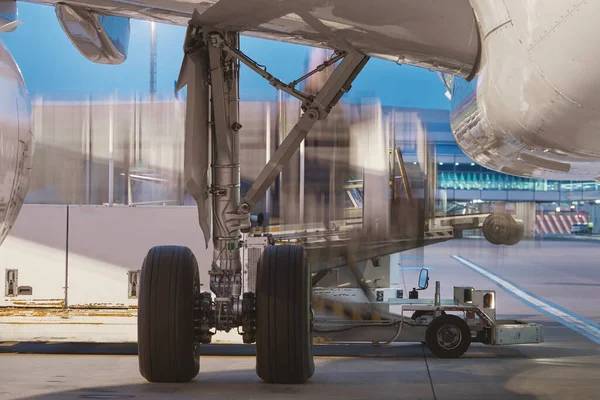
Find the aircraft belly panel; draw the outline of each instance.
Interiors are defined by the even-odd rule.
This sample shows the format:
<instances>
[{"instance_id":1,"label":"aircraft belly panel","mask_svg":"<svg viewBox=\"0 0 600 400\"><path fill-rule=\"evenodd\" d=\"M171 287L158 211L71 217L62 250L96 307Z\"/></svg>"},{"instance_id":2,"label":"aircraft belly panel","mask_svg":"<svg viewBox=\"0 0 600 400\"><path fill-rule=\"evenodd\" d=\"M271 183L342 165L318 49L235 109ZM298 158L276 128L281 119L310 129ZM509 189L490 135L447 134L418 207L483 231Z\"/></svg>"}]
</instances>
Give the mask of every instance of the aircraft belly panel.
<instances>
[{"instance_id":1,"label":"aircraft belly panel","mask_svg":"<svg viewBox=\"0 0 600 400\"><path fill-rule=\"evenodd\" d=\"M349 0L230 0L190 2L171 0L80 0L76 2L67 1L63 3L90 7L95 10L104 13L186 26L196 8L200 14L200 22L221 29L241 31L246 35L313 46L342 48L351 47L371 56L457 74L464 77L471 76L479 56L479 38L473 12L468 0L453 0L441 2L437 0L373 0L369 1ZM35 3L56 4L56 0L42 0Z\"/></svg>"}]
</instances>

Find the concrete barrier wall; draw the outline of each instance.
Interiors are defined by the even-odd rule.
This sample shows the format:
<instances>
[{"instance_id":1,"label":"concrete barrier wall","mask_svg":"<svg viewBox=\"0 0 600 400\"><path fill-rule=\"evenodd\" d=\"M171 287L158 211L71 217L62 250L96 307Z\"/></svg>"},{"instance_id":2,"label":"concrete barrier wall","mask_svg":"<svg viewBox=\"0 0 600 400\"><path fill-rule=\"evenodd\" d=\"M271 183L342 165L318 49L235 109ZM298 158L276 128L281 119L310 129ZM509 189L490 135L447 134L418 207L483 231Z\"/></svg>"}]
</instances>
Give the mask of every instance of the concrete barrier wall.
<instances>
[{"instance_id":1,"label":"concrete barrier wall","mask_svg":"<svg viewBox=\"0 0 600 400\"><path fill-rule=\"evenodd\" d=\"M64 307L67 257L66 251L67 227L67 206L50 206L24 205L16 222L9 235L0 247L0 269L3 279L0 287L2 298L0 306L4 307L11 306ZM32 286L32 295L16 296L12 297L6 296L6 275L8 270L17 270L18 274L17 286Z\"/></svg>"},{"instance_id":2,"label":"concrete barrier wall","mask_svg":"<svg viewBox=\"0 0 600 400\"><path fill-rule=\"evenodd\" d=\"M139 271L144 258L151 247L159 245L183 245L191 248L197 258L201 276L201 289L208 291L208 270L212 261L212 248L206 249L204 245L204 238L198 224L197 209L193 207L170 206L162 207L114 207L92 206L69 206L69 224L68 305L75 307L96 307L137 306L137 299L128 299L128 270Z\"/></svg>"},{"instance_id":3,"label":"concrete barrier wall","mask_svg":"<svg viewBox=\"0 0 600 400\"><path fill-rule=\"evenodd\" d=\"M208 272L212 259L212 247L206 249L198 223L196 208L183 206L145 207L63 206L25 205L10 235L0 248L0 262L4 276L7 269L18 269L18 286L32 286L33 295L6 296L3 289L1 306L36 307L125 308L137 306L137 299L128 298L128 270L139 270L147 251L154 245L184 245L190 247L197 257L201 275L202 290L208 290Z\"/></svg>"}]
</instances>

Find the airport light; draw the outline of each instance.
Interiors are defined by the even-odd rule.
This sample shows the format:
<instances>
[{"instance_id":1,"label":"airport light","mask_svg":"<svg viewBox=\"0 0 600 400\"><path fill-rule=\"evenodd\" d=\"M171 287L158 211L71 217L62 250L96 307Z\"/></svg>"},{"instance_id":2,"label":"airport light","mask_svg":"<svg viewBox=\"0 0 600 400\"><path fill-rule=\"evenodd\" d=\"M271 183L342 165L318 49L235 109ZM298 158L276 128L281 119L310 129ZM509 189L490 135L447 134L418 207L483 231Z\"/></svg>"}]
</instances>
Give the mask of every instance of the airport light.
<instances>
[{"instance_id":1,"label":"airport light","mask_svg":"<svg viewBox=\"0 0 600 400\"><path fill-rule=\"evenodd\" d=\"M440 162L439 165L442 166L445 164L442 162Z\"/></svg>"},{"instance_id":2,"label":"airport light","mask_svg":"<svg viewBox=\"0 0 600 400\"><path fill-rule=\"evenodd\" d=\"M457 162L456 161L455 166L459 166L459 163Z\"/></svg>"},{"instance_id":3,"label":"airport light","mask_svg":"<svg viewBox=\"0 0 600 400\"><path fill-rule=\"evenodd\" d=\"M471 163L471 166L475 166L475 163Z\"/></svg>"}]
</instances>

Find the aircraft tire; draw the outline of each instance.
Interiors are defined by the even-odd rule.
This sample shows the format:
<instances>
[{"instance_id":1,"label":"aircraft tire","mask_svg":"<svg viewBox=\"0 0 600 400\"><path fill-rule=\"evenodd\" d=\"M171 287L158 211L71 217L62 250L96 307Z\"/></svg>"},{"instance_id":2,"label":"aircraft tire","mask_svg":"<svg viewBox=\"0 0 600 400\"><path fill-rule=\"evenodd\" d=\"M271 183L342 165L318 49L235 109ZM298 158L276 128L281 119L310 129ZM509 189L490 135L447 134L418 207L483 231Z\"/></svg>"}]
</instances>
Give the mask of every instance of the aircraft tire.
<instances>
[{"instance_id":1,"label":"aircraft tire","mask_svg":"<svg viewBox=\"0 0 600 400\"><path fill-rule=\"evenodd\" d=\"M495 245L508 244L515 235L515 220L508 214L499 212L490 214L484 221L482 228L483 234L487 241Z\"/></svg>"},{"instance_id":2,"label":"aircraft tire","mask_svg":"<svg viewBox=\"0 0 600 400\"><path fill-rule=\"evenodd\" d=\"M138 314L138 347L139 369L142 376L150 382L186 382L191 380L199 373L199 343L195 340L194 329L194 305L195 295L199 294L200 288L198 265L195 256L189 248L180 246L158 246L150 249L142 265L139 287Z\"/></svg>"},{"instance_id":3,"label":"aircraft tire","mask_svg":"<svg viewBox=\"0 0 600 400\"><path fill-rule=\"evenodd\" d=\"M513 220L513 227L511 236L503 243L508 246L512 246L517 244L523 239L524 235L524 225L523 221L517 221Z\"/></svg>"},{"instance_id":4,"label":"aircraft tire","mask_svg":"<svg viewBox=\"0 0 600 400\"><path fill-rule=\"evenodd\" d=\"M278 384L303 384L314 374L314 363L312 347L312 326L311 297L312 291L310 273L304 249L299 246L280 245L266 247L259 263L256 289L257 313L256 336L256 373L264 382Z\"/></svg>"}]
</instances>

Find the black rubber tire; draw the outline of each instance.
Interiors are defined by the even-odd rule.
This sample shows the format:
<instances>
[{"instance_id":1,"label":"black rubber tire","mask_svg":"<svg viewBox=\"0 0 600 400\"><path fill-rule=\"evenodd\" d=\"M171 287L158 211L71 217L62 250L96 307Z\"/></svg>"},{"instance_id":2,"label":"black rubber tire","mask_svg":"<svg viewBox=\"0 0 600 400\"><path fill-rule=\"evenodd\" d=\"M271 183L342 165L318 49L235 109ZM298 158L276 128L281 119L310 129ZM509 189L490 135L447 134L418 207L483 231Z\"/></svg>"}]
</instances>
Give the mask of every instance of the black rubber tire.
<instances>
[{"instance_id":1,"label":"black rubber tire","mask_svg":"<svg viewBox=\"0 0 600 400\"><path fill-rule=\"evenodd\" d=\"M415 321L423 316L428 315L432 315L433 317L433 311L417 310L412 314L411 319ZM446 315L446 312L442 310L441 313L441 315ZM426 342L422 340L421 344L426 345Z\"/></svg>"},{"instance_id":2,"label":"black rubber tire","mask_svg":"<svg viewBox=\"0 0 600 400\"><path fill-rule=\"evenodd\" d=\"M426 329L425 340L428 347L434 355L440 358L457 358L463 355L469 347L471 342L471 332L466 322L458 316L448 314L450 315L441 315L433 319ZM437 338L438 331L449 325L455 327L461 334L460 340L457 346L451 349L446 349L439 344Z\"/></svg>"},{"instance_id":3,"label":"black rubber tire","mask_svg":"<svg viewBox=\"0 0 600 400\"><path fill-rule=\"evenodd\" d=\"M513 224L512 235L503 243L508 246L512 246L517 244L523 239L524 235L524 225L522 221L519 221L513 220Z\"/></svg>"},{"instance_id":4,"label":"black rubber tire","mask_svg":"<svg viewBox=\"0 0 600 400\"><path fill-rule=\"evenodd\" d=\"M138 347L139 369L142 376L150 382L186 382L191 380L199 373L199 347L194 336L194 295L200 291L199 273L197 261L190 248L177 246L158 246L150 249L142 265L139 287L138 314Z\"/></svg>"},{"instance_id":5,"label":"black rubber tire","mask_svg":"<svg viewBox=\"0 0 600 400\"><path fill-rule=\"evenodd\" d=\"M280 245L282 246L270 246L265 249L259 262L256 291L257 311L256 340L256 373L266 383L285 384L303 384L314 374L314 363L312 347L313 342L311 329L312 319L311 304L312 286L304 249L299 246Z\"/></svg>"},{"instance_id":6,"label":"black rubber tire","mask_svg":"<svg viewBox=\"0 0 600 400\"><path fill-rule=\"evenodd\" d=\"M484 236L488 242L497 245L506 244L514 235L515 225L515 221L509 214L501 212L497 212L489 215L484 221L482 228Z\"/></svg>"}]
</instances>

